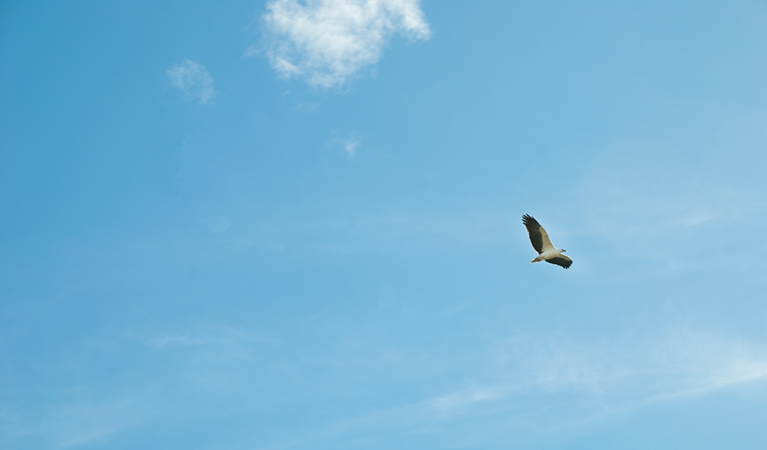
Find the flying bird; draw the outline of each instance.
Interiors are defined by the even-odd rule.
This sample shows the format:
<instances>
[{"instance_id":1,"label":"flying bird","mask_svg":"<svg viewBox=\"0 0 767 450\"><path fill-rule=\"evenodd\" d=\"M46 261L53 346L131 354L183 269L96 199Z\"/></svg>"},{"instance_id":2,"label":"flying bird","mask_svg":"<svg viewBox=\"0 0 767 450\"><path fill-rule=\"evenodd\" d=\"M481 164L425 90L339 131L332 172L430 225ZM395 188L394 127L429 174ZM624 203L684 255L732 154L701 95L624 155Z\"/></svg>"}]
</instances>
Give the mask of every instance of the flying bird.
<instances>
[{"instance_id":1,"label":"flying bird","mask_svg":"<svg viewBox=\"0 0 767 450\"><path fill-rule=\"evenodd\" d=\"M572 261L569 257L564 255L565 250L556 248L551 242L546 231L532 216L525 214L522 218L524 224L527 229L532 246L540 255L530 262L534 263L545 261L549 263L555 264L567 269L572 265Z\"/></svg>"}]
</instances>

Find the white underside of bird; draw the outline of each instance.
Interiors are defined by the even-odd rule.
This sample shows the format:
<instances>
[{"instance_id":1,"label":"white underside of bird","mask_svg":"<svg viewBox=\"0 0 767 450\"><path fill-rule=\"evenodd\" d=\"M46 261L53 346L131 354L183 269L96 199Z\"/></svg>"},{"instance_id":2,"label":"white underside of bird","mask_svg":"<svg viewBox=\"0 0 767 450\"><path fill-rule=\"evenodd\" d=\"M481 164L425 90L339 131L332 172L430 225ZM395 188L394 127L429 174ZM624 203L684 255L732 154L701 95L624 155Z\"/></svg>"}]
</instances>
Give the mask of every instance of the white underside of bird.
<instances>
[{"instance_id":1,"label":"white underside of bird","mask_svg":"<svg viewBox=\"0 0 767 450\"><path fill-rule=\"evenodd\" d=\"M564 250L555 248L553 246L549 249L546 249L537 257L530 262L535 263L551 259L556 257L564 252Z\"/></svg>"}]
</instances>

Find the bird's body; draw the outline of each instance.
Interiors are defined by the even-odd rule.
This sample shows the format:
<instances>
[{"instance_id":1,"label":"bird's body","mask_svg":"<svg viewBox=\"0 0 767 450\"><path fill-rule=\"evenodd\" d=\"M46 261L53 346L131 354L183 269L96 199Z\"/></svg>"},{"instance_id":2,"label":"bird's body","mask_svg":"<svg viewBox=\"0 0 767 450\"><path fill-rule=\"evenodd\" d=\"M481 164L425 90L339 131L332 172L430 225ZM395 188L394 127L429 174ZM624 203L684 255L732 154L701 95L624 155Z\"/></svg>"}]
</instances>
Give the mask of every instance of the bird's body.
<instances>
[{"instance_id":1,"label":"bird's body","mask_svg":"<svg viewBox=\"0 0 767 450\"><path fill-rule=\"evenodd\" d=\"M556 248L551 242L545 229L531 216L525 214L523 217L523 222L528 231L531 243L533 247L539 254L531 263L536 263L541 261L545 261L550 263L555 264L567 269L572 265L572 260L563 254L565 250Z\"/></svg>"},{"instance_id":2,"label":"bird's body","mask_svg":"<svg viewBox=\"0 0 767 450\"><path fill-rule=\"evenodd\" d=\"M562 254L563 250L559 249L552 249L554 250L544 251L545 252L538 254L540 255L530 262L533 263L548 260Z\"/></svg>"}]
</instances>

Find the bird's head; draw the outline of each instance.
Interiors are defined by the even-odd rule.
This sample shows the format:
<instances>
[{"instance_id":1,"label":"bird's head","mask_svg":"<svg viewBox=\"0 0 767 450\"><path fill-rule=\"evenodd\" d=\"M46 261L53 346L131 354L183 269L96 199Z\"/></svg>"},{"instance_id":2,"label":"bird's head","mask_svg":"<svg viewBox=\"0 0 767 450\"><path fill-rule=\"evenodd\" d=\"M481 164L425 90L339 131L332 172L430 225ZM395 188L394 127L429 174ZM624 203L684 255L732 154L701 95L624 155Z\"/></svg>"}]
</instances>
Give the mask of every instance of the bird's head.
<instances>
[{"instance_id":1,"label":"bird's head","mask_svg":"<svg viewBox=\"0 0 767 450\"><path fill-rule=\"evenodd\" d=\"M567 251L563 249L562 250L563 253Z\"/></svg>"}]
</instances>

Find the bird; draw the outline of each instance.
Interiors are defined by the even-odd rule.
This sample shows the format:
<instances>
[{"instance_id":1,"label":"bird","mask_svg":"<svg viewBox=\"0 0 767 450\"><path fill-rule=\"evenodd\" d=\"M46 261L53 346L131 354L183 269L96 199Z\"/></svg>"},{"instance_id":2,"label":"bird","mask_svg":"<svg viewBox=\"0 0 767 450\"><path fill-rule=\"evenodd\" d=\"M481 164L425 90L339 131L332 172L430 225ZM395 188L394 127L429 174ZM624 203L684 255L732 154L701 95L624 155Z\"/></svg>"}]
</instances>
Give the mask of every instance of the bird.
<instances>
[{"instance_id":1,"label":"bird","mask_svg":"<svg viewBox=\"0 0 767 450\"><path fill-rule=\"evenodd\" d=\"M566 251L563 249L558 249L552 244L546 231L532 216L526 214L522 216L523 223L527 229L532 246L538 252L539 256L532 260L531 263L536 263L541 261L545 261L552 264L555 264L567 269L572 265L572 259L562 253Z\"/></svg>"}]
</instances>

